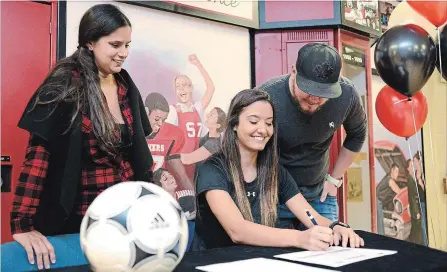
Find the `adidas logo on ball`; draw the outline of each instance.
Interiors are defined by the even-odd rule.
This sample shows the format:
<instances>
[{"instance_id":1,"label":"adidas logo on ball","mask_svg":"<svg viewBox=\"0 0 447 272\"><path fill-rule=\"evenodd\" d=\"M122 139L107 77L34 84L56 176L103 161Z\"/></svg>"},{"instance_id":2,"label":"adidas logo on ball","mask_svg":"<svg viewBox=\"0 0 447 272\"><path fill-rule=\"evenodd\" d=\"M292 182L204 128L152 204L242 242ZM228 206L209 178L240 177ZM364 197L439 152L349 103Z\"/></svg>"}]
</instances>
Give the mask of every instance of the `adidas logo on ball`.
<instances>
[{"instance_id":1,"label":"adidas logo on ball","mask_svg":"<svg viewBox=\"0 0 447 272\"><path fill-rule=\"evenodd\" d=\"M151 223L150 230L158 229L167 228L170 226L158 212L157 214L154 218Z\"/></svg>"}]
</instances>

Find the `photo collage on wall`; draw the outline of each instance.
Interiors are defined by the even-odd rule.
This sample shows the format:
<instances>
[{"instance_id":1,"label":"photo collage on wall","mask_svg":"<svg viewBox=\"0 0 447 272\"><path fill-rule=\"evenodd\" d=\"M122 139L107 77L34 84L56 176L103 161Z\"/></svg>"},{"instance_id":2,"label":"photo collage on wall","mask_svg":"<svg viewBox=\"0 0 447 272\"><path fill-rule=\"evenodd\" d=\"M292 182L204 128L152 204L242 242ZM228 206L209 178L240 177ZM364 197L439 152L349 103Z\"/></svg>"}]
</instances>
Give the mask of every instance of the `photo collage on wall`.
<instances>
[{"instance_id":1,"label":"photo collage on wall","mask_svg":"<svg viewBox=\"0 0 447 272\"><path fill-rule=\"evenodd\" d=\"M123 67L127 70L140 91L153 132L146 139L153 158L154 183L168 191L179 203L189 219L195 219L195 186L194 181L197 164L206 159L219 149L227 111L231 100L237 92L250 87L250 57L249 34L247 29L230 25L117 2L115 3L132 22L132 39L128 57ZM77 43L78 25L81 17L87 9L98 3L90 2L69 2L70 13L67 19L67 55L76 50Z\"/></svg>"},{"instance_id":2,"label":"photo collage on wall","mask_svg":"<svg viewBox=\"0 0 447 272\"><path fill-rule=\"evenodd\" d=\"M370 29L374 31L380 31L381 27L379 11L379 0L359 1L349 1L342 1L342 14L345 21L350 22L355 25L361 26L367 29Z\"/></svg>"}]
</instances>

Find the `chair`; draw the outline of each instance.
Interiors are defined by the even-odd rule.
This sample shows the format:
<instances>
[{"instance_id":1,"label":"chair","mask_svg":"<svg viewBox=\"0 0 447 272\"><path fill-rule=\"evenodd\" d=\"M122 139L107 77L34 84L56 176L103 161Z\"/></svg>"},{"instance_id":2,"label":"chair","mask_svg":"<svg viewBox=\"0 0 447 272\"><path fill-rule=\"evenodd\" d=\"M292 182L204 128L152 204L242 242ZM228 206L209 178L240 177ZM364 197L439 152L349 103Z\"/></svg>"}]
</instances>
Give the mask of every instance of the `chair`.
<instances>
[{"instance_id":1,"label":"chair","mask_svg":"<svg viewBox=\"0 0 447 272\"><path fill-rule=\"evenodd\" d=\"M56 256L56 264L51 264L51 268L58 268L70 266L84 265L88 263L81 249L79 238L79 234L70 234L51 237L46 237L53 246L57 255ZM36 270L37 266L36 264L33 265L29 264L26 253L23 247L15 241L1 245L1 272L15 272Z\"/></svg>"},{"instance_id":2,"label":"chair","mask_svg":"<svg viewBox=\"0 0 447 272\"><path fill-rule=\"evenodd\" d=\"M189 220L188 223L188 243L187 247L186 252L190 251L190 248L194 237L195 231L195 220Z\"/></svg>"},{"instance_id":3,"label":"chair","mask_svg":"<svg viewBox=\"0 0 447 272\"><path fill-rule=\"evenodd\" d=\"M76 266L88 264L88 262L81 249L79 238L79 234L69 234L65 235L48 237L47 238L54 248L56 253L56 264L51 264L51 268L59 268L71 266ZM1 245L1 272L15 272L36 270L36 264L32 265L28 263L26 253L22 246L16 242L10 242ZM188 221L188 243L186 252L190 250L191 244L193 239L195 226L195 221Z\"/></svg>"}]
</instances>

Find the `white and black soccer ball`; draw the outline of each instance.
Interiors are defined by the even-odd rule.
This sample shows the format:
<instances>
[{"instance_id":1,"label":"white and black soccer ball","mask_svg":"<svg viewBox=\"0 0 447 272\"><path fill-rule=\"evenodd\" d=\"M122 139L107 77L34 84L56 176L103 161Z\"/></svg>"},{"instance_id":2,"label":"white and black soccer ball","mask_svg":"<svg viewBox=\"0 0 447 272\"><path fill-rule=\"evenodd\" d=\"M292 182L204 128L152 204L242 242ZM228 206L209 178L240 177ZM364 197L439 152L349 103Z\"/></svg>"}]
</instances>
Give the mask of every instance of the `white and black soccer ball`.
<instances>
[{"instance_id":1,"label":"white and black soccer ball","mask_svg":"<svg viewBox=\"0 0 447 272\"><path fill-rule=\"evenodd\" d=\"M81 247L93 270L100 271L114 272L173 271L183 257L188 243L188 227L186 217L177 201L161 187L151 183L135 181L136 182L122 182L107 189L98 196L89 207L82 221L80 232Z\"/></svg>"}]
</instances>

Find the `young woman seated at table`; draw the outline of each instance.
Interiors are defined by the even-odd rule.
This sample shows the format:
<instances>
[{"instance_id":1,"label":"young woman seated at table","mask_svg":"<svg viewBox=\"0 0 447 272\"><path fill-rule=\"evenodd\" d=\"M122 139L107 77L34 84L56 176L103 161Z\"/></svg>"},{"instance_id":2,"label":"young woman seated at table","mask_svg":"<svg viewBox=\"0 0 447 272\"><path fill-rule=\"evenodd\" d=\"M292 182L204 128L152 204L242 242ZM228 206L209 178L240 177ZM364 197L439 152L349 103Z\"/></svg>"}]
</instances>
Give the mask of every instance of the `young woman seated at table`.
<instances>
[{"instance_id":1,"label":"young woman seated at table","mask_svg":"<svg viewBox=\"0 0 447 272\"><path fill-rule=\"evenodd\" d=\"M198 210L196 221L196 234L193 245L193 250L207 249L238 244L278 247L295 247L311 250L325 250L331 245L337 245L359 247L364 245L364 241L348 226L338 222L334 223L318 214L308 203L300 192L293 178L278 162L277 143L274 106L266 92L257 90L244 90L237 94L231 102L227 119L227 128L224 133L221 150L206 160L199 166L196 179ZM285 204L291 211L308 229L304 231L277 228L277 203ZM315 218L317 226L311 220L307 214L306 210Z\"/></svg>"}]
</instances>

